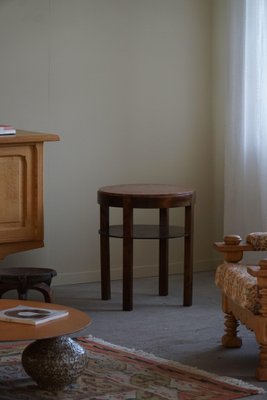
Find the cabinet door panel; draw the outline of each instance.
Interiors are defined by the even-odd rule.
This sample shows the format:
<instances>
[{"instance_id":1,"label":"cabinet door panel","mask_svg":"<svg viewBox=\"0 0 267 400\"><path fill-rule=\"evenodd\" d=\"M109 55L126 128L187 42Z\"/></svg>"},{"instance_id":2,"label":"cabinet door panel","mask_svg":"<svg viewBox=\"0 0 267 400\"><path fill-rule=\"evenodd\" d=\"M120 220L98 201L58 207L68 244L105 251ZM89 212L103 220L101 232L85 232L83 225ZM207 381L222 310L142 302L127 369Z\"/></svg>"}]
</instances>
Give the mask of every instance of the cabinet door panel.
<instances>
[{"instance_id":1,"label":"cabinet door panel","mask_svg":"<svg viewBox=\"0 0 267 400\"><path fill-rule=\"evenodd\" d=\"M14 241L23 241L37 239L38 233L37 222L40 222L40 217L37 214L39 208L42 213L42 207L40 208L38 202L41 198L38 194L38 180L40 176L38 164L38 152L35 145L19 145L0 148L0 243L8 243Z\"/></svg>"},{"instance_id":2,"label":"cabinet door panel","mask_svg":"<svg viewBox=\"0 0 267 400\"><path fill-rule=\"evenodd\" d=\"M25 199L23 193L23 188L25 184L24 180L25 174L25 163L24 157L18 156L16 157L0 156L0 202L1 206L0 211L0 225L2 229L4 228L22 226L24 214L23 209L23 204L25 204Z\"/></svg>"}]
</instances>

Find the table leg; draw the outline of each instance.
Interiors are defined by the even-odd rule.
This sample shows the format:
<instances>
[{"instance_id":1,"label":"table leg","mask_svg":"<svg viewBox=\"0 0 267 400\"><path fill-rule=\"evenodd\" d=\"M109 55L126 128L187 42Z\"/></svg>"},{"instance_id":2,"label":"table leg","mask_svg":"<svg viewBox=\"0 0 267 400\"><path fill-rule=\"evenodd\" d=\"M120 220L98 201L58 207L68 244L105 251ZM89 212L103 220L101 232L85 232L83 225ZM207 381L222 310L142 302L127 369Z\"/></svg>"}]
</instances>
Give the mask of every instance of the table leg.
<instances>
[{"instance_id":1,"label":"table leg","mask_svg":"<svg viewBox=\"0 0 267 400\"><path fill-rule=\"evenodd\" d=\"M101 292L102 300L109 300L111 297L110 268L110 242L108 232L109 234L109 207L104 206L100 206L100 236L101 270Z\"/></svg>"},{"instance_id":2,"label":"table leg","mask_svg":"<svg viewBox=\"0 0 267 400\"><path fill-rule=\"evenodd\" d=\"M23 300L27 300L27 288L22 288L19 286L15 284L9 284L1 283L0 286L0 298L2 298L3 294L11 290L17 290L18 298L18 299Z\"/></svg>"},{"instance_id":3,"label":"table leg","mask_svg":"<svg viewBox=\"0 0 267 400\"><path fill-rule=\"evenodd\" d=\"M86 364L86 353L83 347L69 337L63 336L37 340L26 347L22 354L22 364L25 371L37 384L42 389L52 391L58 391L71 384L74 383L81 374Z\"/></svg>"},{"instance_id":4,"label":"table leg","mask_svg":"<svg viewBox=\"0 0 267 400\"><path fill-rule=\"evenodd\" d=\"M185 227L184 250L184 295L183 306L192 306L192 299L193 277L193 232L194 228L193 224L194 218L193 214L194 212L194 207L190 205L185 207Z\"/></svg>"},{"instance_id":5,"label":"table leg","mask_svg":"<svg viewBox=\"0 0 267 400\"><path fill-rule=\"evenodd\" d=\"M131 311L133 308L133 210L130 198L125 197L123 207L123 311Z\"/></svg>"},{"instance_id":6,"label":"table leg","mask_svg":"<svg viewBox=\"0 0 267 400\"><path fill-rule=\"evenodd\" d=\"M164 296L168 295L168 238L164 238L159 240L159 294L160 296ZM163 208L165 209L160 209L160 221L159 219L160 230L162 227L164 231L168 227L169 223L169 209Z\"/></svg>"},{"instance_id":7,"label":"table leg","mask_svg":"<svg viewBox=\"0 0 267 400\"><path fill-rule=\"evenodd\" d=\"M45 302L52 303L54 302L54 294L52 288L49 286L51 285L46 283L46 282L42 282L38 284L36 284L31 288L30 286L30 289L33 289L39 291L44 296Z\"/></svg>"}]
</instances>

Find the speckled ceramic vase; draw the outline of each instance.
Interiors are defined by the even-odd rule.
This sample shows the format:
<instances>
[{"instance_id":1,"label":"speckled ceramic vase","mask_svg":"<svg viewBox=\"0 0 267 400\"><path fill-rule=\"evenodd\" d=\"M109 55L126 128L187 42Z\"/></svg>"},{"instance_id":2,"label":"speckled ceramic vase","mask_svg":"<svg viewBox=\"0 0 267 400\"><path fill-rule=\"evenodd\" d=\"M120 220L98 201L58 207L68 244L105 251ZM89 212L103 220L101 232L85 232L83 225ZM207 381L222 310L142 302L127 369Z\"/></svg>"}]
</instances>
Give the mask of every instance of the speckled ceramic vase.
<instances>
[{"instance_id":1,"label":"speckled ceramic vase","mask_svg":"<svg viewBox=\"0 0 267 400\"><path fill-rule=\"evenodd\" d=\"M86 364L86 354L84 348L70 338L65 336L38 340L32 343L24 349L22 356L22 364L26 372L37 384L40 388L51 391L58 391L71 384L74 383L81 374Z\"/></svg>"}]
</instances>

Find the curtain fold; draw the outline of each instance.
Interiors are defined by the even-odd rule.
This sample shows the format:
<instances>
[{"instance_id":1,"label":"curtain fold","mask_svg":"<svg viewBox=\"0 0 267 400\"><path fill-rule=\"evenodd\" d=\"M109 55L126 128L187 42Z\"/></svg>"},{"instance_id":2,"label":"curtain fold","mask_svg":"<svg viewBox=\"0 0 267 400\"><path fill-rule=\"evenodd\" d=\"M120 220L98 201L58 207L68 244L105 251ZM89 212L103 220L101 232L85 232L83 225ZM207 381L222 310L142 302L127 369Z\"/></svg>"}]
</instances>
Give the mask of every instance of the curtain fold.
<instances>
[{"instance_id":1,"label":"curtain fold","mask_svg":"<svg viewBox=\"0 0 267 400\"><path fill-rule=\"evenodd\" d=\"M225 142L225 177L224 228L225 234L238 233L243 237L249 232L262 231L267 231L267 0L232 0L230 4L229 82L228 121Z\"/></svg>"}]
</instances>

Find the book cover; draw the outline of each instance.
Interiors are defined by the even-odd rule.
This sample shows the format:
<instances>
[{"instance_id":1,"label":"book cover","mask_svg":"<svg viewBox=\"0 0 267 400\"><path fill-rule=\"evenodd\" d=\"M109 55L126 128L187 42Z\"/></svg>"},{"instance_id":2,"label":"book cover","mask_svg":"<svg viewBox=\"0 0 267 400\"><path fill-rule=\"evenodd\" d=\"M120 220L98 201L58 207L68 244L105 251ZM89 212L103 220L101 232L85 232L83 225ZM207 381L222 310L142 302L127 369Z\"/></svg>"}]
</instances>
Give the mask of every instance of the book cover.
<instances>
[{"instance_id":1,"label":"book cover","mask_svg":"<svg viewBox=\"0 0 267 400\"><path fill-rule=\"evenodd\" d=\"M16 134L16 129L11 125L0 125L0 135L12 135Z\"/></svg>"},{"instance_id":2,"label":"book cover","mask_svg":"<svg viewBox=\"0 0 267 400\"><path fill-rule=\"evenodd\" d=\"M58 319L69 315L68 310L58 310L46 308L41 308L19 305L8 309L0 310L0 321L12 322L26 324L37 325Z\"/></svg>"}]
</instances>

